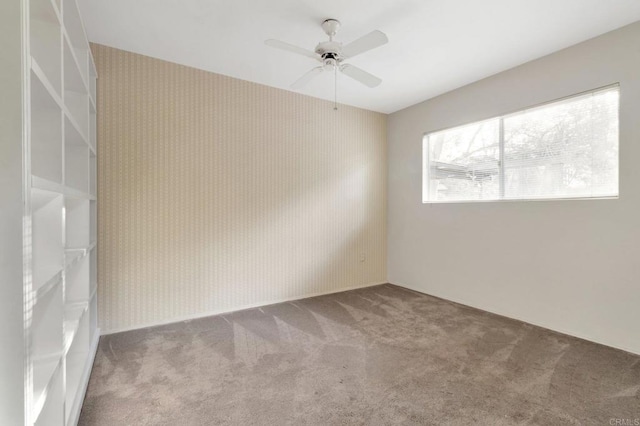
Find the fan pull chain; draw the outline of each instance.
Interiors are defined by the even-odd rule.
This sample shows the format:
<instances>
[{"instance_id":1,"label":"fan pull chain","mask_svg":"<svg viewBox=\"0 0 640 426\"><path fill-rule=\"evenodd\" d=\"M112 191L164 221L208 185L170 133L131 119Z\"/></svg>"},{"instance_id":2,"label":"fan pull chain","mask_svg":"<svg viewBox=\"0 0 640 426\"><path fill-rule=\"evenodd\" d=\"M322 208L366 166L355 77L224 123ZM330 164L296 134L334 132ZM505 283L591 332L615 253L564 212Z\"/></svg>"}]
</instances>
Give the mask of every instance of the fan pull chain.
<instances>
[{"instance_id":1,"label":"fan pull chain","mask_svg":"<svg viewBox=\"0 0 640 426\"><path fill-rule=\"evenodd\" d=\"M337 109L337 73L338 65L334 66L334 110L335 111L337 111L338 107Z\"/></svg>"}]
</instances>

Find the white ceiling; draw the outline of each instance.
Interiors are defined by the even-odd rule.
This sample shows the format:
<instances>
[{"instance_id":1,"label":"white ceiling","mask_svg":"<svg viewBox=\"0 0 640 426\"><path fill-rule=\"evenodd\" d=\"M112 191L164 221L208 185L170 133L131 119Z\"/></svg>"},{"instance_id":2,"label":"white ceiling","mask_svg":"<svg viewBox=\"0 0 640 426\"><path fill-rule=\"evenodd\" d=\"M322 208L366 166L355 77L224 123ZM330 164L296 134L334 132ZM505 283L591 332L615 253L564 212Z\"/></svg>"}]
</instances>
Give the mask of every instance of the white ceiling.
<instances>
[{"instance_id":1,"label":"white ceiling","mask_svg":"<svg viewBox=\"0 0 640 426\"><path fill-rule=\"evenodd\" d=\"M370 89L344 76L340 76L338 92L339 102L386 113L390 113L480 79L636 21L640 20L640 0L290 0L78 0L90 41L234 77L288 90L290 84L318 62L264 45L264 39L276 38L313 50L317 42L327 39L319 24L326 18L337 18L343 23L336 39L347 43L375 29L387 34L390 43L348 61L384 79L379 87ZM299 92L328 100L333 98L332 73L324 73Z\"/></svg>"}]
</instances>

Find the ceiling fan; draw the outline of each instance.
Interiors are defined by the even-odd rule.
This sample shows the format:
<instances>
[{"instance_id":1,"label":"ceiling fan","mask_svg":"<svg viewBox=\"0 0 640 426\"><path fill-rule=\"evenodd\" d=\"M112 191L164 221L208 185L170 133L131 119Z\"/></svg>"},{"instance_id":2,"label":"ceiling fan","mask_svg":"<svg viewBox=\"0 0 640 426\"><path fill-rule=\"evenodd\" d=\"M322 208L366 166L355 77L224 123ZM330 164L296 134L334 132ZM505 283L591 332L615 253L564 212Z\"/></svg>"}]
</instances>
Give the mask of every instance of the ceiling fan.
<instances>
[{"instance_id":1,"label":"ceiling fan","mask_svg":"<svg viewBox=\"0 0 640 426\"><path fill-rule=\"evenodd\" d=\"M353 65L343 62L346 60L387 43L388 39L386 35L380 31L376 30L344 46L340 42L332 40L342 24L336 19L326 19L322 24L323 31L330 37L328 41L320 42L316 47L314 52L282 41L272 39L264 41L266 45L309 57L318 61L322 64L310 70L291 85L291 89L299 89L303 87L319 74L326 71L340 72L371 88L378 86L383 80Z\"/></svg>"}]
</instances>

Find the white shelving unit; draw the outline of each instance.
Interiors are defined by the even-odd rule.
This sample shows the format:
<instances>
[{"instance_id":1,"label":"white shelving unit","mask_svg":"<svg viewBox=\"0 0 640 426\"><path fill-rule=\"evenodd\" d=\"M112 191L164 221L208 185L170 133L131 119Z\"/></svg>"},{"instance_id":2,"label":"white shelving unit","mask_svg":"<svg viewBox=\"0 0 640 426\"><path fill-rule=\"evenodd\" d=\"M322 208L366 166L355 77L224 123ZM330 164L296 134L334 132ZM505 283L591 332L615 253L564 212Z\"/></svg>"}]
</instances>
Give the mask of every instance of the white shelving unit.
<instances>
[{"instance_id":1,"label":"white shelving unit","mask_svg":"<svg viewBox=\"0 0 640 426\"><path fill-rule=\"evenodd\" d=\"M2 211L2 224L10 231L22 230L22 247L12 244L11 234L2 229L1 254L23 251L22 267L9 270L3 261L0 307L4 320L21 327L11 336L22 336L22 345L15 338L11 343L14 351L21 349L22 365L13 364L14 369L22 367L23 373L20 382L3 373L0 388L0 404L13 398L13 408L0 407L0 424L68 426L77 423L98 343L97 314L97 252L96 72L76 0L13 0L0 6L0 38L3 50L2 70L21 70L12 75L7 71L0 83L2 89L20 88L21 96L0 100L3 114L14 113L14 121L3 123L0 132L10 143L2 150L1 193L22 196L5 198L10 209ZM0 349L2 365L10 359L11 352ZM18 165L19 173L4 164ZM15 408L17 401L22 401L23 410ZM11 313L22 309L22 318ZM21 288L22 300L14 297L18 292ZM9 214L12 208L22 213Z\"/></svg>"}]
</instances>

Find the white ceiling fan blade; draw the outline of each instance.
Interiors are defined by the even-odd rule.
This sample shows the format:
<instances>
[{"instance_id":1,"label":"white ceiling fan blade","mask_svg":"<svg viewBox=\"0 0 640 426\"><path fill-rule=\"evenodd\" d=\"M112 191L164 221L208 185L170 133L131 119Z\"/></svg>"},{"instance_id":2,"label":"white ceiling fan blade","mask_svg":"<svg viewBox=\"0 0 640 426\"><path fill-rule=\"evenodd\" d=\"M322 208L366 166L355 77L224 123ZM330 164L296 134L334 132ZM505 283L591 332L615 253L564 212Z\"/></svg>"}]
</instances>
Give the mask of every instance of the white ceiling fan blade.
<instances>
[{"instance_id":1,"label":"white ceiling fan blade","mask_svg":"<svg viewBox=\"0 0 640 426\"><path fill-rule=\"evenodd\" d=\"M305 56L318 60L319 56L314 52L291 44L281 41L273 39L265 40L265 44L269 46Z\"/></svg>"},{"instance_id":2,"label":"white ceiling fan blade","mask_svg":"<svg viewBox=\"0 0 640 426\"><path fill-rule=\"evenodd\" d=\"M341 72L354 79L371 88L378 86L382 81L381 79L357 67L350 64L343 64L340 68Z\"/></svg>"},{"instance_id":3,"label":"white ceiling fan blade","mask_svg":"<svg viewBox=\"0 0 640 426\"><path fill-rule=\"evenodd\" d=\"M293 89L299 89L303 87L307 84L317 75L323 71L323 67L319 66L312 69L306 73L296 81L290 86Z\"/></svg>"},{"instance_id":4,"label":"white ceiling fan blade","mask_svg":"<svg viewBox=\"0 0 640 426\"><path fill-rule=\"evenodd\" d=\"M388 43L388 37L380 31L375 30L370 33L350 43L342 48L342 53L345 58L350 58L362 53Z\"/></svg>"}]
</instances>

